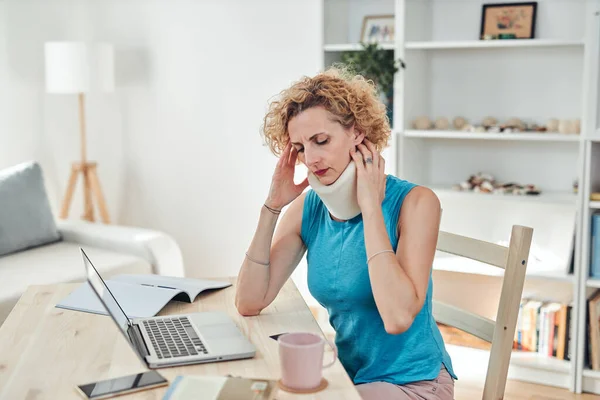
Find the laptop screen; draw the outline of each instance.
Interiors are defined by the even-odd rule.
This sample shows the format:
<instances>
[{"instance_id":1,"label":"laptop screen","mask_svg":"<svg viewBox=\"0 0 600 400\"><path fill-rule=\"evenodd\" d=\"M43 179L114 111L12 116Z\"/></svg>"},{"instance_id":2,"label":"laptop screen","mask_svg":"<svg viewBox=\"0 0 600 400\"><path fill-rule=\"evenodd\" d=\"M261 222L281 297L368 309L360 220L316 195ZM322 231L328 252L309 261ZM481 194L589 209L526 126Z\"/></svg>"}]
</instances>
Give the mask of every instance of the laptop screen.
<instances>
[{"instance_id":1,"label":"laptop screen","mask_svg":"<svg viewBox=\"0 0 600 400\"><path fill-rule=\"evenodd\" d=\"M137 350L131 341L128 333L128 329L130 325L129 319L98 272L84 251L80 249L82 254L86 270L87 280L89 284L103 305L112 318L119 327L125 337L132 346L131 346L139 357L144 360L142 356Z\"/></svg>"}]
</instances>

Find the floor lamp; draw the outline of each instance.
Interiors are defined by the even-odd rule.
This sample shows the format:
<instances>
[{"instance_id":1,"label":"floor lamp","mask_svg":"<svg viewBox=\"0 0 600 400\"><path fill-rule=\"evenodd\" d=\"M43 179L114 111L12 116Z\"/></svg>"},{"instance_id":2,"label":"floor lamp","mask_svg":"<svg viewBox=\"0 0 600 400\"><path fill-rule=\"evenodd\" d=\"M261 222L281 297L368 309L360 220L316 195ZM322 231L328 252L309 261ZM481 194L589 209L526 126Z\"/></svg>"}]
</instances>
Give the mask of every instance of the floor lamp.
<instances>
[{"instance_id":1,"label":"floor lamp","mask_svg":"<svg viewBox=\"0 0 600 400\"><path fill-rule=\"evenodd\" d=\"M84 211L82 218L91 222L95 221L93 201L94 197L103 223L111 223L97 173L97 163L88 161L87 156L85 113L85 93L94 91L105 92L114 91L114 84L113 47L107 44L88 45L80 42L50 42L45 44L45 57L46 89L47 93L76 94L78 98L78 111L80 138L80 161L72 163L70 176L60 212L60 218L67 219L78 178L81 174L83 181Z\"/></svg>"}]
</instances>

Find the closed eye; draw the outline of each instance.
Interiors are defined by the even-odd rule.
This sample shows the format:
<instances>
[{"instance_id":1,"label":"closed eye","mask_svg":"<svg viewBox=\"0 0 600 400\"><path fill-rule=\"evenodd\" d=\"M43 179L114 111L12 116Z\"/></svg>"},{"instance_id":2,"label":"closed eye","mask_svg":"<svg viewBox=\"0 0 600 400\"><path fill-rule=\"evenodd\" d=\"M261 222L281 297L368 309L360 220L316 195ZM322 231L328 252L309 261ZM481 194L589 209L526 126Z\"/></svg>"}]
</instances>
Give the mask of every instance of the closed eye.
<instances>
[{"instance_id":1,"label":"closed eye","mask_svg":"<svg viewBox=\"0 0 600 400\"><path fill-rule=\"evenodd\" d=\"M321 146L326 144L329 142L329 138L326 139L321 141L314 139L313 138L314 143ZM300 153L304 152L304 147L297 146L294 146L297 152Z\"/></svg>"}]
</instances>

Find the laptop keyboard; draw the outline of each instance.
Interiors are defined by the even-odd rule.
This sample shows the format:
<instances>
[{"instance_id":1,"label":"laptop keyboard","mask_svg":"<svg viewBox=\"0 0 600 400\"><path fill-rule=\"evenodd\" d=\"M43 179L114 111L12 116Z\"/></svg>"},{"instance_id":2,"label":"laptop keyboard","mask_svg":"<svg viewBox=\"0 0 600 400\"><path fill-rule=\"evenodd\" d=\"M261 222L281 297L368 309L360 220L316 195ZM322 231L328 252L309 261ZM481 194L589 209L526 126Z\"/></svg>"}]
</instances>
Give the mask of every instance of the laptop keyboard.
<instances>
[{"instance_id":1,"label":"laptop keyboard","mask_svg":"<svg viewBox=\"0 0 600 400\"><path fill-rule=\"evenodd\" d=\"M167 358L180 357L201 354L208 354L208 352L186 316L160 319L143 321L143 325L151 340L152 345L159 359Z\"/></svg>"}]
</instances>

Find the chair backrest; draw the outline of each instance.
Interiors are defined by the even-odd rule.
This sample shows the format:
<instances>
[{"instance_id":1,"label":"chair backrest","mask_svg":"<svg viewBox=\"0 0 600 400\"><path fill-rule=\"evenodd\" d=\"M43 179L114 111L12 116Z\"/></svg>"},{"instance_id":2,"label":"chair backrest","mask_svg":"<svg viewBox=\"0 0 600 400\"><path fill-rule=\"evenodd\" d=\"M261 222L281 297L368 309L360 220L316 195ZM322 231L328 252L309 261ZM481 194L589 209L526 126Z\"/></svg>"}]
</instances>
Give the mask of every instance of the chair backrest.
<instances>
[{"instance_id":1,"label":"chair backrest","mask_svg":"<svg viewBox=\"0 0 600 400\"><path fill-rule=\"evenodd\" d=\"M514 225L508 247L498 245L493 243L442 231L439 232L437 250L489 264L504 269L503 279L496 320L495 321L438 301L433 300L433 313L436 321L452 326L476 336L491 343L491 349L482 400L503 400L517 320L520 305L533 233L533 228Z\"/></svg>"}]
</instances>

